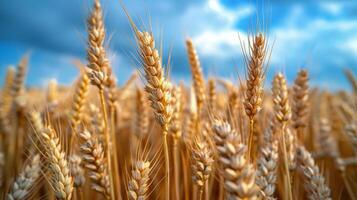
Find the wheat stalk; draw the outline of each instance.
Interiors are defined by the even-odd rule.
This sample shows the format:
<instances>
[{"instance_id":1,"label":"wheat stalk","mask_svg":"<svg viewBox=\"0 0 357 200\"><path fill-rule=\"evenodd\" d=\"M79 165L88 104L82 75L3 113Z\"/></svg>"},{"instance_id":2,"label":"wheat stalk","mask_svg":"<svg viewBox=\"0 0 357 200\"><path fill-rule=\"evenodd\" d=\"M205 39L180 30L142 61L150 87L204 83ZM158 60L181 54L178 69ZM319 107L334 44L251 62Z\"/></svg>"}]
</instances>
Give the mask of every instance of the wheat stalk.
<instances>
[{"instance_id":1,"label":"wheat stalk","mask_svg":"<svg viewBox=\"0 0 357 200\"><path fill-rule=\"evenodd\" d=\"M294 133L289 129L291 128L287 128L285 129L284 138L285 136L286 150L287 156L289 169L291 170L295 169L296 165L296 157L295 155L296 151L296 147L298 143L296 139L296 137Z\"/></svg>"},{"instance_id":2,"label":"wheat stalk","mask_svg":"<svg viewBox=\"0 0 357 200\"><path fill-rule=\"evenodd\" d=\"M4 168L5 164L5 156L4 152L1 151L0 154L0 187L3 187L4 178L3 180L4 175L4 171L5 167Z\"/></svg>"}]
</instances>

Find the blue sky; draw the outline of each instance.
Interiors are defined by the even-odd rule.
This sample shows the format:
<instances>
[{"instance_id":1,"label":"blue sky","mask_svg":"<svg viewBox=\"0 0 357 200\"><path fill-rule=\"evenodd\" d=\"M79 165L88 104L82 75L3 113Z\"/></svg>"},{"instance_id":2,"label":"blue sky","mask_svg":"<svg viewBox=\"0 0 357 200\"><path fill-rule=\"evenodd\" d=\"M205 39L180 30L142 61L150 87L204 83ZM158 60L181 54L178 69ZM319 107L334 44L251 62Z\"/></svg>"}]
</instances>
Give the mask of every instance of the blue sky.
<instances>
[{"instance_id":1,"label":"blue sky","mask_svg":"<svg viewBox=\"0 0 357 200\"><path fill-rule=\"evenodd\" d=\"M264 22L268 24L268 32L270 44L274 44L267 76L267 87L274 73L281 71L286 74L291 83L300 68L307 68L310 73L312 85L334 90L350 87L342 72L343 68L349 68L357 75L357 1L333 0L314 1L302 0L298 1L286 0L255 1L217 0L192 0L188 1L172 0L123 0L128 10L140 27L149 27L150 22L158 42L162 41L163 45L164 63L166 63L170 49L172 57L171 64L171 77L175 80L190 80L190 75L184 42L185 38L190 36L196 45L206 76L219 76L237 80L237 75L244 76L244 65L238 33L243 40L256 22L257 14L265 18ZM39 86L44 85L51 79L56 78L60 84L69 84L75 79L78 72L72 63L74 59L80 59L85 63L86 33L86 18L93 1L85 0L64 0L58 1L36 0L6 0L0 2L0 63L0 80L2 84L7 66L11 64L15 65L25 52L31 53L27 84ZM136 50L136 45L127 19L123 13L119 0L101 0L105 11L105 21L107 29L109 56L120 83L125 82L138 65L133 56Z\"/></svg>"}]
</instances>

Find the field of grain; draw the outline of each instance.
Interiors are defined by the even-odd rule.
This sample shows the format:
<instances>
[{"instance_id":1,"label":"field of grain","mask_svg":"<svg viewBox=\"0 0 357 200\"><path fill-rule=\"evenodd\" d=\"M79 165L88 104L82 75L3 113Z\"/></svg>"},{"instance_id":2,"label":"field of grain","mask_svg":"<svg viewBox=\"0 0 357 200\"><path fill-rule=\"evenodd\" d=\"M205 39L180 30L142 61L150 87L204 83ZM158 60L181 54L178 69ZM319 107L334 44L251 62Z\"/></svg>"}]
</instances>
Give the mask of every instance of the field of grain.
<instances>
[{"instance_id":1,"label":"field of grain","mask_svg":"<svg viewBox=\"0 0 357 200\"><path fill-rule=\"evenodd\" d=\"M245 76L236 79L239 84L219 77L207 77L203 75L198 52L193 41L187 37L186 44L193 85L182 82L173 82L162 63L160 44L150 30L142 29L136 25L123 5L137 42L137 60L141 65L123 86L118 86L108 58L105 44L107 40L102 8L100 2L96 0L87 21L87 63L76 62L80 75L71 87L59 86L54 80L49 83L46 90L33 87L26 87L25 82L30 55L24 55L15 68L9 67L1 90L0 109L0 185L1 199L15 200L24 199L72 199L76 200L95 199L178 199L226 199L231 200L246 199L306 199L317 200L340 199L357 200L357 78L348 69L344 72L354 91L331 92L309 87L309 72L303 68L299 71L292 85L288 85L284 73L277 73L271 83L266 82L266 72L269 68L269 57L273 48L266 33L257 31L242 40L242 50L245 56Z\"/></svg>"}]
</instances>

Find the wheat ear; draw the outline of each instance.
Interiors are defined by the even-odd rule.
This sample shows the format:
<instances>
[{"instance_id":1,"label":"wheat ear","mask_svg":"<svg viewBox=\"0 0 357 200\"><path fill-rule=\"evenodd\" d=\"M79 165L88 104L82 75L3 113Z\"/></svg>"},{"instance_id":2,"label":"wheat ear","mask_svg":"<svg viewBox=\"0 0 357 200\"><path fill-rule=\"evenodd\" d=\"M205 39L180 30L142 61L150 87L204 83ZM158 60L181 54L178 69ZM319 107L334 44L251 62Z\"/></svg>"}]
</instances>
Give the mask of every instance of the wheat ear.
<instances>
[{"instance_id":1,"label":"wheat ear","mask_svg":"<svg viewBox=\"0 0 357 200\"><path fill-rule=\"evenodd\" d=\"M12 90L12 95L14 99L18 97L19 96L22 89L23 89L26 75L27 71L28 59L28 55L25 55L21 60L19 64L17 66L16 74L14 80L13 79Z\"/></svg>"},{"instance_id":2,"label":"wheat ear","mask_svg":"<svg viewBox=\"0 0 357 200\"><path fill-rule=\"evenodd\" d=\"M8 117L12 104L12 88L15 76L15 69L12 67L8 67L5 79L5 81L1 94L2 99L0 101L0 134L2 138L3 134L7 134L11 132L11 123Z\"/></svg>"},{"instance_id":3,"label":"wheat ear","mask_svg":"<svg viewBox=\"0 0 357 200\"><path fill-rule=\"evenodd\" d=\"M81 122L86 99L88 94L89 85L90 81L88 75L84 73L81 76L77 83L72 105L71 122L72 128L76 131L78 131L78 126Z\"/></svg>"},{"instance_id":4,"label":"wheat ear","mask_svg":"<svg viewBox=\"0 0 357 200\"><path fill-rule=\"evenodd\" d=\"M217 98L216 84L215 80L211 78L210 80L209 78L208 85L208 99L209 109L214 113L216 108Z\"/></svg>"},{"instance_id":5,"label":"wheat ear","mask_svg":"<svg viewBox=\"0 0 357 200\"><path fill-rule=\"evenodd\" d=\"M357 79L353 74L351 70L346 69L345 72L344 70L346 76L350 82L352 87L355 94L357 94Z\"/></svg>"},{"instance_id":6,"label":"wheat ear","mask_svg":"<svg viewBox=\"0 0 357 200\"><path fill-rule=\"evenodd\" d=\"M213 125L213 129L215 134L214 137L218 154L221 170L222 168L222 175L224 179L224 186L226 190L226 198L229 199L251 198L255 198L258 193L258 188L255 184L255 170L252 164L248 163L246 156L247 151L247 147L239 141L241 140L234 130L230 126L228 123L216 120Z\"/></svg>"},{"instance_id":7,"label":"wheat ear","mask_svg":"<svg viewBox=\"0 0 357 200\"><path fill-rule=\"evenodd\" d=\"M2 98L0 102L1 104L1 109L3 113L4 111L4 115L8 114L11 108L12 93L12 88L15 76L15 71L14 67L11 66L7 68L6 76L5 77L5 81L2 89L1 96Z\"/></svg>"},{"instance_id":8,"label":"wheat ear","mask_svg":"<svg viewBox=\"0 0 357 200\"><path fill-rule=\"evenodd\" d=\"M103 117L101 111L100 113L100 109L94 104L89 104L89 111L91 127L91 131L100 135L101 139L103 139L105 126Z\"/></svg>"},{"instance_id":9,"label":"wheat ear","mask_svg":"<svg viewBox=\"0 0 357 200\"><path fill-rule=\"evenodd\" d=\"M249 48L249 55L247 76L244 105L246 115L248 116L250 123L250 129L248 140L248 159L251 159L251 155L252 143L254 131L254 118L261 109L262 99L263 94L264 70L264 62L266 55L266 40L263 34L259 33L250 41Z\"/></svg>"},{"instance_id":10,"label":"wheat ear","mask_svg":"<svg viewBox=\"0 0 357 200\"><path fill-rule=\"evenodd\" d=\"M191 69L193 84L195 92L198 110L198 113L200 113L202 107L205 100L205 85L204 78L198 55L191 39L187 39L186 42L187 52Z\"/></svg>"},{"instance_id":11,"label":"wheat ear","mask_svg":"<svg viewBox=\"0 0 357 200\"><path fill-rule=\"evenodd\" d=\"M301 70L298 74L296 79L295 80L293 88L293 102L292 113L293 125L296 130L297 130L299 139L303 142L303 129L307 124L306 120L308 105L309 96L308 92L309 88L308 81L308 72L305 70Z\"/></svg>"},{"instance_id":12,"label":"wheat ear","mask_svg":"<svg viewBox=\"0 0 357 200\"><path fill-rule=\"evenodd\" d=\"M100 89L104 89L104 86L109 84L109 79L111 75L111 70L108 58L107 57L106 51L104 47L105 34L105 30L103 18L103 12L99 0L95 0L93 9L87 21L88 37L88 46L87 50L88 68L90 69L89 76L92 84L97 86Z\"/></svg>"},{"instance_id":13,"label":"wheat ear","mask_svg":"<svg viewBox=\"0 0 357 200\"><path fill-rule=\"evenodd\" d=\"M54 106L58 104L58 85L56 79L51 79L48 85L46 96L47 103L51 106Z\"/></svg>"},{"instance_id":14,"label":"wheat ear","mask_svg":"<svg viewBox=\"0 0 357 200\"><path fill-rule=\"evenodd\" d=\"M213 153L207 141L203 138L199 136L198 135L194 141L193 141L191 145L192 151L192 179L194 183L198 186L199 198L200 199L202 199L203 192L212 172L213 158ZM207 195L207 190L206 193Z\"/></svg>"},{"instance_id":15,"label":"wheat ear","mask_svg":"<svg viewBox=\"0 0 357 200\"><path fill-rule=\"evenodd\" d=\"M331 200L330 191L329 187L326 185L324 177L321 175L318 167L315 163L311 155L304 147L301 146L297 148L297 150L298 168L303 175L306 181L305 189L306 189L308 197L308 199L315 200Z\"/></svg>"},{"instance_id":16,"label":"wheat ear","mask_svg":"<svg viewBox=\"0 0 357 200\"><path fill-rule=\"evenodd\" d=\"M331 133L332 133L330 122L325 118L321 118L319 124L319 131L317 134L317 142L319 150L319 152L317 156L329 156L333 158L335 158L339 157L339 153L337 143L335 139L333 137Z\"/></svg>"},{"instance_id":17,"label":"wheat ear","mask_svg":"<svg viewBox=\"0 0 357 200\"><path fill-rule=\"evenodd\" d=\"M132 200L143 200L147 199L147 193L150 181L149 176L151 169L150 163L151 162L147 161L138 160L134 162L133 167L131 171L131 176L128 185L128 191L129 199Z\"/></svg>"},{"instance_id":18,"label":"wheat ear","mask_svg":"<svg viewBox=\"0 0 357 200\"><path fill-rule=\"evenodd\" d=\"M108 99L108 104L113 114L114 114L115 109L118 104L118 96L117 85L117 81L114 77L113 75L109 78L108 83L108 89L107 93Z\"/></svg>"},{"instance_id":19,"label":"wheat ear","mask_svg":"<svg viewBox=\"0 0 357 200\"><path fill-rule=\"evenodd\" d=\"M80 187L84 185L85 181L84 171L82 167L82 158L79 156L75 154L74 154L70 156L69 159L70 172L74 179L74 187Z\"/></svg>"},{"instance_id":20,"label":"wheat ear","mask_svg":"<svg viewBox=\"0 0 357 200\"><path fill-rule=\"evenodd\" d=\"M81 134L80 132L80 137L84 140L84 144L82 145L80 149L83 155L82 157L84 162L84 166L89 172L89 177L92 181L91 188L96 191L103 194L106 198L106 199L110 199L110 189L111 185L110 185L108 172L107 165L104 158L104 151L102 143L100 143L98 139L85 130Z\"/></svg>"},{"instance_id":21,"label":"wheat ear","mask_svg":"<svg viewBox=\"0 0 357 200\"><path fill-rule=\"evenodd\" d=\"M148 99L150 100L156 119L161 126L163 131L163 139L165 159L166 177L165 176L166 184L166 199L168 200L170 192L169 180L170 172L169 157L169 153L167 141L167 137L169 125L172 116L171 99L171 84L165 80L164 71L162 67L161 58L158 51L155 47L155 43L153 35L148 32L141 32L136 29L136 36L140 50L140 55L145 73L146 84L145 89L148 95Z\"/></svg>"},{"instance_id":22,"label":"wheat ear","mask_svg":"<svg viewBox=\"0 0 357 200\"><path fill-rule=\"evenodd\" d=\"M350 139L355 153L357 156L357 124L355 123L350 123L352 124L348 124L345 129L345 132Z\"/></svg>"},{"instance_id":23,"label":"wheat ear","mask_svg":"<svg viewBox=\"0 0 357 200\"><path fill-rule=\"evenodd\" d=\"M278 73L274 78L273 85L274 103L274 107L275 117L280 127L281 128L285 126L286 127L291 118L291 110L289 102L288 94L288 90L285 78L284 77L281 73Z\"/></svg>"},{"instance_id":24,"label":"wheat ear","mask_svg":"<svg viewBox=\"0 0 357 200\"><path fill-rule=\"evenodd\" d=\"M182 134L183 113L183 105L184 107L182 100L182 88L180 87L173 87L172 92L172 100L171 104L173 107L173 113L170 125L170 132L174 138L175 139L177 140L181 138Z\"/></svg>"},{"instance_id":25,"label":"wheat ear","mask_svg":"<svg viewBox=\"0 0 357 200\"><path fill-rule=\"evenodd\" d=\"M143 91L138 88L137 87L136 92L135 111L133 115L134 115L133 126L133 133L140 138L146 137L148 132L149 124L149 118L147 106L146 101L146 97Z\"/></svg>"},{"instance_id":26,"label":"wheat ear","mask_svg":"<svg viewBox=\"0 0 357 200\"><path fill-rule=\"evenodd\" d=\"M39 177L41 168L40 165L40 155L36 155L32 157L31 163L25 166L24 170L19 174L14 182L11 187L10 191L7 195L7 200L16 200L25 199L25 198L29 193L31 188L37 179Z\"/></svg>"},{"instance_id":27,"label":"wheat ear","mask_svg":"<svg viewBox=\"0 0 357 200\"><path fill-rule=\"evenodd\" d=\"M277 178L278 158L278 145L277 140L273 137L272 130L267 130L264 136L264 144L260 150L260 155L257 161L257 166L256 183L260 190L260 194L262 199L269 200L275 200L274 194L276 189Z\"/></svg>"},{"instance_id":28,"label":"wheat ear","mask_svg":"<svg viewBox=\"0 0 357 200\"><path fill-rule=\"evenodd\" d=\"M42 132L41 137L41 141L43 145L46 157L46 159L49 164L49 169L52 175L50 182L54 190L56 198L61 199L70 200L72 196L73 188L73 179L70 174L70 171L68 163L66 159L65 152L61 149L60 139L56 136L56 132L51 126L47 126Z\"/></svg>"},{"instance_id":29,"label":"wheat ear","mask_svg":"<svg viewBox=\"0 0 357 200\"><path fill-rule=\"evenodd\" d=\"M173 141L174 172L175 188L175 195L176 199L180 199L180 170L181 168L179 160L180 153L179 144L182 135L183 113L182 91L182 88L177 86L172 88L172 97L173 113L170 125L170 134L172 135Z\"/></svg>"},{"instance_id":30,"label":"wheat ear","mask_svg":"<svg viewBox=\"0 0 357 200\"><path fill-rule=\"evenodd\" d=\"M227 194L227 199L248 198L253 198L257 195L258 189L255 184L255 171L252 164L249 164L245 156L247 150L246 146L239 142L239 139L237 135L230 134L226 139L222 148L219 149L219 160L222 165L223 169L224 184Z\"/></svg>"},{"instance_id":31,"label":"wheat ear","mask_svg":"<svg viewBox=\"0 0 357 200\"><path fill-rule=\"evenodd\" d=\"M286 187L286 191L290 200L292 200L292 195L290 175L289 168L289 163L287 151L286 138L287 130L287 125L291 118L291 113L288 95L288 91L286 81L284 77L280 72L274 77L273 84L273 89L274 112L276 125L278 126L281 133L279 142L280 141L282 145L283 162L284 170L285 170L284 177L285 181L284 186Z\"/></svg>"}]
</instances>

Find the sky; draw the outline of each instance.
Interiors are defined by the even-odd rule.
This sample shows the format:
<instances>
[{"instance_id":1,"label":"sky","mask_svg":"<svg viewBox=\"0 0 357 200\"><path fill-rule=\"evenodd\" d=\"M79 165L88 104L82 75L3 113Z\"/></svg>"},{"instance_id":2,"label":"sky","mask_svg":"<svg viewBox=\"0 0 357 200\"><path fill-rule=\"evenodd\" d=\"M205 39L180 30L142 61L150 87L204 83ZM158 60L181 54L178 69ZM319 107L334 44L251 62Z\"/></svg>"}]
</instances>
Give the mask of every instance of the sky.
<instances>
[{"instance_id":1,"label":"sky","mask_svg":"<svg viewBox=\"0 0 357 200\"><path fill-rule=\"evenodd\" d=\"M260 28L267 33L271 53L267 70L266 87L270 87L271 79L276 72L283 72L291 85L299 69L306 68L310 72L310 85L332 90L351 89L342 69L349 68L357 75L357 2L350 0L298 0L251 0L247 1L237 0L122 0L128 11L140 28L153 31L158 46L162 45L163 63L170 66L170 75L174 82L181 80L190 81L191 76L185 48L185 38L191 37L197 49L205 76L215 76L237 80L237 76L245 78L245 65L242 53L242 43L245 43L248 35ZM1 0L0 6L0 85L3 81L8 65L16 65L23 54L29 52L30 56L29 70L26 82L28 86L45 86L50 79L55 79L61 84L71 84L78 76L78 70L73 63L77 58L86 64L86 18L92 6L92 0L62 0L58 1L38 0ZM130 76L133 71L139 68L136 53L137 48L129 22L123 11L119 0L102 0L107 36L108 55L119 83L123 84Z\"/></svg>"}]
</instances>

